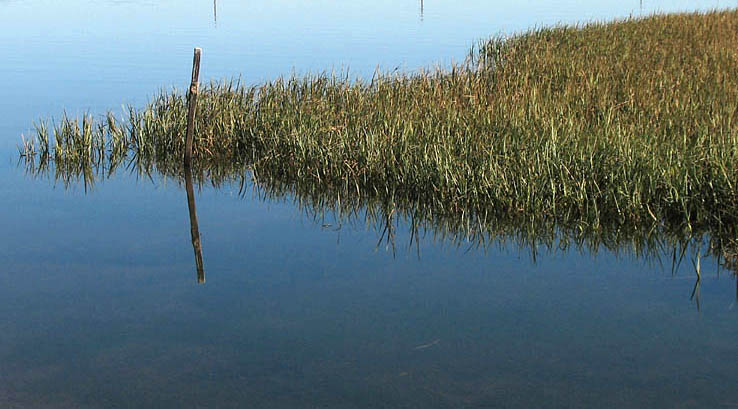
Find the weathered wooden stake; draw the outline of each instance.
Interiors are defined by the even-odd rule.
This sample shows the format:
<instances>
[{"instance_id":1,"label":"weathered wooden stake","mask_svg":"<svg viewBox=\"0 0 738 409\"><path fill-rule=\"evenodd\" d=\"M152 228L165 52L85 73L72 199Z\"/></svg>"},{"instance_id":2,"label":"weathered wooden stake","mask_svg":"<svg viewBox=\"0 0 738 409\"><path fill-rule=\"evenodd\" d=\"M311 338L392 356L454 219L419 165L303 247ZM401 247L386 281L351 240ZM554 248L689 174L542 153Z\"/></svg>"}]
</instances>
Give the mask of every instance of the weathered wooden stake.
<instances>
[{"instance_id":1,"label":"weathered wooden stake","mask_svg":"<svg viewBox=\"0 0 738 409\"><path fill-rule=\"evenodd\" d=\"M194 124L199 86L199 77L201 53L201 48L195 48L194 52L191 84L189 89L188 100L188 114L187 119L186 142L184 157L184 163L185 179L191 227L191 235L196 264L198 283L205 283L205 277L202 258L202 249L196 210L191 168L193 152Z\"/></svg>"},{"instance_id":2,"label":"weathered wooden stake","mask_svg":"<svg viewBox=\"0 0 738 409\"><path fill-rule=\"evenodd\" d=\"M190 165L191 163L193 152L194 124L196 109L197 98L199 91L199 77L201 53L201 48L195 48L194 52L191 84L189 89L188 102L188 110L186 135L185 158L184 156L185 165Z\"/></svg>"}]
</instances>

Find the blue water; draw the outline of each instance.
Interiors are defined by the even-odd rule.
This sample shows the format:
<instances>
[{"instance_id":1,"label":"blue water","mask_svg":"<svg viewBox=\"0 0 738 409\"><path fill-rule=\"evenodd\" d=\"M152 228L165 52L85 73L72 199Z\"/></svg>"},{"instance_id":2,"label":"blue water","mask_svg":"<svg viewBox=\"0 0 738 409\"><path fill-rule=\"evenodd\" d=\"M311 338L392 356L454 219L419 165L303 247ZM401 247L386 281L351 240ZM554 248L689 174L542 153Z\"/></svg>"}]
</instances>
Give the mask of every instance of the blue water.
<instances>
[{"instance_id":1,"label":"blue water","mask_svg":"<svg viewBox=\"0 0 738 409\"><path fill-rule=\"evenodd\" d=\"M702 259L698 297L692 297L696 277L690 253L672 275L671 248L655 253L662 258L638 257L628 250L595 252L520 247L512 243L493 243L481 248L427 235L411 246L409 230L400 221L394 247L378 240L382 231L358 219L315 219L288 197L266 200L250 190L240 196L237 186L199 189L197 199L207 281L197 285L185 192L177 182L122 172L90 189L79 183L68 188L52 179L30 177L18 163L17 144L38 118L119 109L124 104L141 105L160 88L187 86L193 46L203 47L203 80L240 76L248 84L297 73L344 69L360 78L379 70L413 70L462 60L475 40L543 25L613 19L656 12L736 7L736 1L584 1L520 2L470 1L442 2L338 1L217 2L199 1L0 1L0 76L2 82L0 133L0 408L323 408L738 407L738 312L735 277L709 257Z\"/></svg>"}]
</instances>

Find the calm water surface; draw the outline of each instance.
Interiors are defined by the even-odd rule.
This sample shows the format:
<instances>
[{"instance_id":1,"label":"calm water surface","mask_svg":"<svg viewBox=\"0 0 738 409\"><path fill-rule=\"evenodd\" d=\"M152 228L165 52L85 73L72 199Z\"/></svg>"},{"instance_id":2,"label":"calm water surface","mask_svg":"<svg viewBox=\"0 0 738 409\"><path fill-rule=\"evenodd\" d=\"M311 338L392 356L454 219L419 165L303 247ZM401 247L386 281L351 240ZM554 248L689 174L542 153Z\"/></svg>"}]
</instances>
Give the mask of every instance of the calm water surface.
<instances>
[{"instance_id":1,"label":"calm water surface","mask_svg":"<svg viewBox=\"0 0 738 409\"><path fill-rule=\"evenodd\" d=\"M376 70L412 70L461 60L475 40L548 24L599 20L664 11L703 10L738 6L730 1L437 1L217 1L0 1L0 76L3 80L0 131L0 408L309 408L738 407L738 312L735 277L709 258L703 259L699 301L692 294L695 274L689 256L673 273L670 248L658 253L663 257L638 257L627 251L558 251L492 243L483 249L426 236L410 249L408 229L400 222L394 248L378 241L382 232L358 220L313 219L287 198L265 200L250 192L239 196L238 187L203 188L196 193L208 282L197 285L185 193L177 183L122 173L88 190L27 176L18 162L16 144L38 118L119 109L123 103L141 105L160 87L187 86L193 46L204 47L203 75L206 80L239 76L248 84L295 73L342 69L362 78Z\"/></svg>"}]
</instances>

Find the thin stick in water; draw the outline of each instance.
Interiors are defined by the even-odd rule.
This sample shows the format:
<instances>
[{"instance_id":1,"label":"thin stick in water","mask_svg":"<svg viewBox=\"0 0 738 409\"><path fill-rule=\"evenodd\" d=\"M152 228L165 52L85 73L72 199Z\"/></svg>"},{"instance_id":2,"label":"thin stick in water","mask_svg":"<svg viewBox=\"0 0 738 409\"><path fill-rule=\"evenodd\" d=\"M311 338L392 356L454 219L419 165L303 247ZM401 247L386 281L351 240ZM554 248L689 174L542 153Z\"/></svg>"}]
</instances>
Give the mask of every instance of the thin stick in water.
<instances>
[{"instance_id":1,"label":"thin stick in water","mask_svg":"<svg viewBox=\"0 0 738 409\"><path fill-rule=\"evenodd\" d=\"M186 141L184 160L184 167L188 206L191 226L191 235L193 248L195 255L198 283L204 283L205 279L203 263L201 242L197 217L192 178L192 172L191 168L193 152L194 122L196 111L197 98L199 90L199 77L201 53L201 48L195 48L194 52L191 84L189 90Z\"/></svg>"}]
</instances>

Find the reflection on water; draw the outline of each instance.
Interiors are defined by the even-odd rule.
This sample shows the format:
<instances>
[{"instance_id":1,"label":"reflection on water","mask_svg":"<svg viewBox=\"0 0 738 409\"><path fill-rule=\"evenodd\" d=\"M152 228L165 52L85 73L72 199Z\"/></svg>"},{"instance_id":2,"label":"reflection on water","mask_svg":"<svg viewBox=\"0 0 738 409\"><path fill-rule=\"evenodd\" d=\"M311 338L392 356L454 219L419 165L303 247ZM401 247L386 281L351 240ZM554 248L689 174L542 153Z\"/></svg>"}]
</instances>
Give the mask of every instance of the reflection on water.
<instances>
[{"instance_id":1,"label":"reflection on water","mask_svg":"<svg viewBox=\"0 0 738 409\"><path fill-rule=\"evenodd\" d=\"M188 202L198 188L201 220L207 220L208 286L194 287L178 273L145 266L137 283L128 278L134 273L88 273L83 265L72 272L94 290L71 304L65 294L41 301L50 312L38 318L55 338L49 341L28 320L5 332L17 338L6 358L4 374L12 383L0 386L0 400L9 386L25 404L37 396L70 402L61 408L83 407L86 402L130 402L130 407L204 407L222 397L225 407L291 408L316 407L335 408L580 407L719 407L738 400L732 381L738 373L735 365L736 307L730 280L713 280L710 259L722 257L725 269L735 264L734 250L721 249L718 241L685 233L660 231L656 225L634 232L610 226L597 231L580 226L528 226L510 221L449 214L397 196L358 197L347 191L328 191L317 184L295 184L240 168L183 168L181 160L169 165L123 162L111 173L109 169L67 171L50 165L40 174L29 168L29 175L99 192L123 173L134 179L177 182L187 190ZM233 232L213 224L230 224L240 210L222 213L222 206L207 209L209 186L241 194L233 208L250 209L249 204L286 202L315 223L307 240L260 212L245 214L244 219L269 218L267 222L246 231L242 223ZM322 237L314 231L324 226L351 234L352 226L370 226L369 243L398 248L397 260L346 245L313 246ZM656 269L634 270L630 255L663 265L667 275L652 274ZM538 268L530 268L526 261L497 250L517 247L537 259ZM589 256L560 257L565 251L595 253L616 253L587 262ZM405 246L418 250L418 257L403 257ZM11 298L6 309L29 304ZM53 277L32 285L57 285ZM693 271L669 277L668 270ZM34 316L32 312L15 312L16 316Z\"/></svg>"},{"instance_id":2,"label":"reflection on water","mask_svg":"<svg viewBox=\"0 0 738 409\"><path fill-rule=\"evenodd\" d=\"M201 240L197 216L191 166L185 163L184 170L184 175L190 223L191 227L191 232L192 244L194 252L198 283L205 283L205 277L203 263Z\"/></svg>"},{"instance_id":3,"label":"reflection on water","mask_svg":"<svg viewBox=\"0 0 738 409\"><path fill-rule=\"evenodd\" d=\"M194 161L192 167L182 164L175 155L174 159L168 157L152 158L120 158L92 166L87 162L74 164L29 158L23 162L28 176L36 178L50 178L68 188L78 184L84 185L86 190L111 177L119 170L133 172L138 177L171 179L184 186L187 192L193 245L199 282L204 282L201 244L196 211L193 185L207 185L219 188L238 186L239 195L246 196L249 192L264 202L291 200L304 216L318 225L326 226L326 217L334 220L336 225L362 225L370 227L377 234L377 247L385 246L395 252L398 245L416 249L418 258L422 257L420 249L427 243L439 243L484 254L492 248L513 246L529 253L534 263L540 252L576 252L595 255L604 250L623 256L632 256L670 267L673 275L686 260L694 270L695 284L690 298L699 306L702 258L713 258L721 268L738 275L736 259L737 246L731 228L720 230L687 225L674 226L652 221L636 226L615 223L592 226L577 220L571 222L534 217L524 218L493 214L480 214L472 210L450 211L437 203L426 202L391 191L358 194L352 189L305 179L286 179L266 171L256 172L244 164ZM397 230L409 230L409 243L396 243ZM738 280L736 280L736 297L738 297Z\"/></svg>"}]
</instances>

